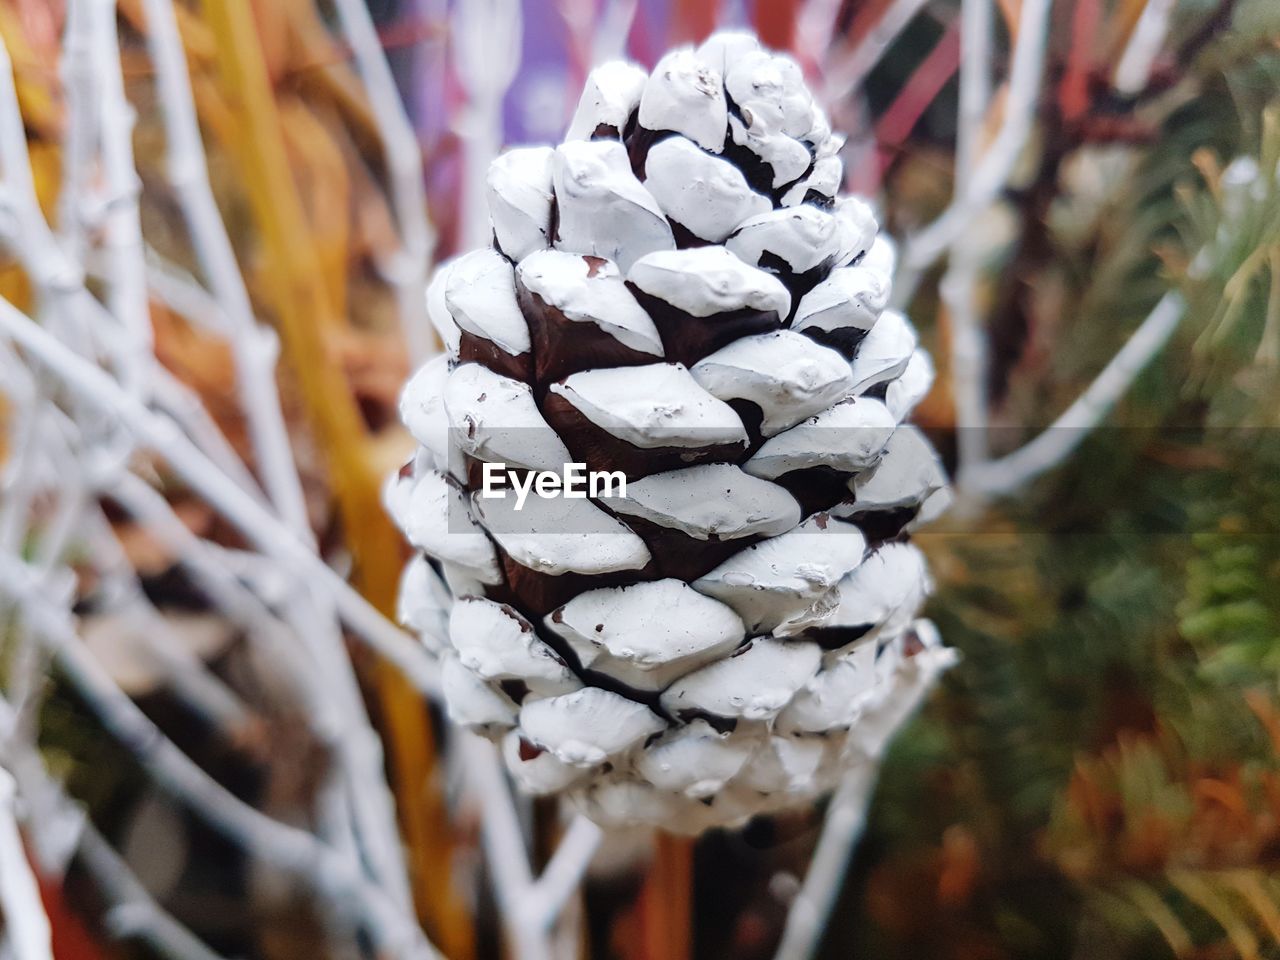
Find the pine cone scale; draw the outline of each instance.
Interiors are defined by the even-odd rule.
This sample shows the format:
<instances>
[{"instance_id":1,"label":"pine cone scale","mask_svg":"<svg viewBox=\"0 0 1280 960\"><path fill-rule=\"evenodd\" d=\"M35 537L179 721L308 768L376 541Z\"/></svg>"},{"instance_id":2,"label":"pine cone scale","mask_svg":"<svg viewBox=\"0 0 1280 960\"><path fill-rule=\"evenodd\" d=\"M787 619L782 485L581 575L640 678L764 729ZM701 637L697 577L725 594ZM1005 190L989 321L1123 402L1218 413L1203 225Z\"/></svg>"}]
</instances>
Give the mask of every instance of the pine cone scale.
<instances>
[{"instance_id":1,"label":"pine cone scale","mask_svg":"<svg viewBox=\"0 0 1280 960\"><path fill-rule=\"evenodd\" d=\"M689 833L810 801L835 784L854 745L863 755L890 733L895 693L922 670L936 672L949 661L930 625L915 618L930 584L923 559L906 534L946 505L945 476L926 440L902 421L928 389L933 368L905 317L885 309L893 254L864 202L838 195L840 147L792 61L760 49L753 39L731 33L665 56L650 74L619 62L592 71L563 145L510 150L493 163L487 182L495 245L443 265L427 293L429 311L448 353L411 378L401 412L421 448L386 490L388 506L421 556L405 570L400 611L410 626L432 635L447 619L441 676L453 721L501 743L515 781L534 793L567 794L600 822L649 822ZM497 463L524 482L570 463L625 475L626 491L582 496L482 497L487 465Z\"/></svg>"}]
</instances>

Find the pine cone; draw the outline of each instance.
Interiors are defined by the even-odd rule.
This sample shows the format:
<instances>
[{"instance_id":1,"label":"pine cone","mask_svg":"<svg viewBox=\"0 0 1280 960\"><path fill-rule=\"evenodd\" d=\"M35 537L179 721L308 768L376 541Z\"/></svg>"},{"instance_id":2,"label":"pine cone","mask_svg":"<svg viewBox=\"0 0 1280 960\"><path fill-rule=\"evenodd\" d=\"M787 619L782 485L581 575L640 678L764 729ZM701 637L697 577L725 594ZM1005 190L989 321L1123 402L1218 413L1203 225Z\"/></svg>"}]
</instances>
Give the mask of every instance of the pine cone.
<instances>
[{"instance_id":1,"label":"pine cone","mask_svg":"<svg viewBox=\"0 0 1280 960\"><path fill-rule=\"evenodd\" d=\"M849 763L875 755L903 717L906 690L919 689L950 661L929 622L914 619L929 588L926 566L907 532L942 509L948 496L942 467L923 435L902 422L931 385L932 365L905 316L885 309L894 254L864 201L835 195L843 177L839 146L792 60L763 51L749 35L722 34L664 57L649 76L632 64L613 62L593 70L563 145L512 149L493 162L487 177L494 243L442 266L427 292L430 313L448 349L413 376L403 395L401 415L422 447L387 488L388 507L420 554L404 573L400 616L426 638L449 637L439 654L449 713L458 724L501 741L512 776L534 794L567 793L600 822L648 822L688 833L809 801L831 788ZM569 462L626 474L626 497L497 499L481 497L486 462L517 471L557 471Z\"/></svg>"}]
</instances>

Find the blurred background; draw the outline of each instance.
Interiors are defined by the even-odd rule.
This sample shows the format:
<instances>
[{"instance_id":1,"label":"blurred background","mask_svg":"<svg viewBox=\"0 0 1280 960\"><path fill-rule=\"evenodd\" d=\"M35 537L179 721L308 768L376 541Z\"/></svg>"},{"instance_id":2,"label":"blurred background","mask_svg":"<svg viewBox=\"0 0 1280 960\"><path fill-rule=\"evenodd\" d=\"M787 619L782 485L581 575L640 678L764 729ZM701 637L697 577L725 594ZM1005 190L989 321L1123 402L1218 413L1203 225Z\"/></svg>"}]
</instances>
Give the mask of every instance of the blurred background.
<instances>
[{"instance_id":1,"label":"blurred background","mask_svg":"<svg viewBox=\"0 0 1280 960\"><path fill-rule=\"evenodd\" d=\"M522 956L481 794L436 710L389 663L413 660L384 629L405 551L380 511L378 485L411 448L395 414L402 381L434 347L420 304L429 265L488 240L482 171L503 145L558 141L591 65L621 55L645 64L722 26L750 29L800 62L846 143L847 189L870 196L901 247L896 294L933 354L939 380L917 414L958 480L953 512L921 536L937 585L928 613L963 657L891 750L818 957L956 960L1280 957L1280 156L1280 5L1274 0L400 0L0 0L0 29L14 81L0 80L0 294L15 310L0 315L0 623L3 751L19 796L0 803L20 823L59 960L147 956L275 958L412 955L344 929L321 861L287 861L244 817L230 827L180 798L205 790L155 748L156 727L232 798L308 834L325 835L332 777L382 771L340 731L375 729L383 744L396 817L369 815L370 835L398 830L409 850L412 901L434 943L450 958ZM652 867L646 838L605 837L584 886L556 927L559 955L673 960L771 957L822 825L821 810L712 834ZM556 810L520 801L514 814L540 867L563 827ZM235 493L274 482L267 520ZM23 916L5 915L12 958ZM370 605L337 588L347 576Z\"/></svg>"}]
</instances>

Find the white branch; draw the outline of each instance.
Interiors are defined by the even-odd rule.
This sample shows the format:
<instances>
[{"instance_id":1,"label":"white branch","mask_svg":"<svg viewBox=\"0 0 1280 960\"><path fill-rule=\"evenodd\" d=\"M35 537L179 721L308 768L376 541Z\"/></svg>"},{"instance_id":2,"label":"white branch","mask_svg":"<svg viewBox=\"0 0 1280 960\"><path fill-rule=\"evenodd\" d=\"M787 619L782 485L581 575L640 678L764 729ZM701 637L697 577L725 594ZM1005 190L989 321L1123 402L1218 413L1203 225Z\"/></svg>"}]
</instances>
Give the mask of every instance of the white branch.
<instances>
[{"instance_id":1,"label":"white branch","mask_svg":"<svg viewBox=\"0 0 1280 960\"><path fill-rule=\"evenodd\" d=\"M453 15L452 33L456 72L468 94L468 104L455 126L463 144L461 202L462 234L460 240L461 249L472 249L490 243L490 231L486 197L486 177L489 164L498 153L502 142L502 105L504 96L514 79L521 60L522 17L520 4L514 0L472 0L458 5Z\"/></svg>"},{"instance_id":2,"label":"white branch","mask_svg":"<svg viewBox=\"0 0 1280 960\"><path fill-rule=\"evenodd\" d=\"M109 308L129 342L123 350L122 386L145 397L154 351L154 339L150 317L138 199L142 186L135 168L132 143L135 114L125 95L121 62L118 49L115 0L72 0L72 6L83 3L92 14L94 75L98 93L100 149L106 189L104 234L109 280L107 299Z\"/></svg>"},{"instance_id":3,"label":"white branch","mask_svg":"<svg viewBox=\"0 0 1280 960\"><path fill-rule=\"evenodd\" d=\"M237 374L237 383L257 466L272 504L293 535L309 543L313 538L275 382L275 369L278 351L275 335L259 327L211 188L185 58L171 0L144 0L148 47L156 70L156 85L167 136L167 163L171 187L184 215L199 262L233 334L230 338Z\"/></svg>"},{"instance_id":4,"label":"white branch","mask_svg":"<svg viewBox=\"0 0 1280 960\"><path fill-rule=\"evenodd\" d=\"M582 881L602 838L601 829L582 815L578 815L572 821L557 845L554 853L527 895L523 909L544 928L550 928Z\"/></svg>"},{"instance_id":5,"label":"white branch","mask_svg":"<svg viewBox=\"0 0 1280 960\"><path fill-rule=\"evenodd\" d=\"M1132 95L1141 91L1146 85L1168 33L1175 0L1147 0L1142 12L1115 68L1114 85L1117 91L1123 95Z\"/></svg>"},{"instance_id":6,"label":"white branch","mask_svg":"<svg viewBox=\"0 0 1280 960\"><path fill-rule=\"evenodd\" d=\"M482 839L509 946L519 960L551 960L551 950L546 931L529 911L532 877L523 838L510 789L494 746L474 735L464 733L459 745L463 749L465 769L469 784L482 813Z\"/></svg>"},{"instance_id":7,"label":"white branch","mask_svg":"<svg viewBox=\"0 0 1280 960\"><path fill-rule=\"evenodd\" d=\"M1165 295L1143 322L1079 398L1056 420L1029 443L1010 454L976 467L959 492L974 495L1000 495L1010 493L1063 462L1110 411L1129 388L1138 375L1170 339L1184 313L1185 305L1179 293L1171 292Z\"/></svg>"},{"instance_id":8,"label":"white branch","mask_svg":"<svg viewBox=\"0 0 1280 960\"><path fill-rule=\"evenodd\" d=\"M838 58L827 67L822 99L829 109L856 90L902 32L929 0L894 0L890 6L862 40L848 53Z\"/></svg>"},{"instance_id":9,"label":"white branch","mask_svg":"<svg viewBox=\"0 0 1280 960\"><path fill-rule=\"evenodd\" d=\"M918 273L928 268L957 238L961 237L1004 187L1031 133L1039 92L1052 0L1024 0L1021 7L1003 118L999 131L973 172L972 176L944 213L909 239L904 251L903 262L905 268Z\"/></svg>"},{"instance_id":10,"label":"white branch","mask_svg":"<svg viewBox=\"0 0 1280 960\"><path fill-rule=\"evenodd\" d=\"M229 840L300 881L325 898L332 909L357 917L389 955L436 960L440 957L416 925L389 900L385 892L366 881L350 861L303 830L276 821L240 800L183 754L119 688L80 643L68 621L43 602L18 563L0 557L0 587L10 603L21 609L28 622L57 658L67 678L99 718L108 732L128 748L158 785L177 798Z\"/></svg>"},{"instance_id":11,"label":"white branch","mask_svg":"<svg viewBox=\"0 0 1280 960\"><path fill-rule=\"evenodd\" d=\"M400 234L401 248L383 267L397 295L405 339L414 367L426 359L431 351L432 333L426 314L425 294L428 265L435 239L428 220L421 150L385 56L365 0L336 0L336 8L360 75L364 83L382 143L391 197Z\"/></svg>"},{"instance_id":12,"label":"white branch","mask_svg":"<svg viewBox=\"0 0 1280 960\"><path fill-rule=\"evenodd\" d=\"M0 909L5 921L4 935L16 960L53 960L50 925L41 900L38 885L31 869L17 825L15 810L16 794L14 779L7 770L0 768Z\"/></svg>"},{"instance_id":13,"label":"white branch","mask_svg":"<svg viewBox=\"0 0 1280 960\"><path fill-rule=\"evenodd\" d=\"M949 647L919 653L910 663L912 673L903 678L905 686L894 691L892 699L872 717L864 717L859 728L860 747L851 748L845 758L850 770L831 799L821 834L801 889L792 903L774 960L807 960L814 954L843 882L853 849L865 826L868 808L874 792L883 753L893 735L918 708L940 674L956 662L957 654Z\"/></svg>"},{"instance_id":14,"label":"white branch","mask_svg":"<svg viewBox=\"0 0 1280 960\"><path fill-rule=\"evenodd\" d=\"M291 531L227 477L167 419L152 412L125 393L105 372L79 357L10 304L0 298L0 329L57 375L72 392L105 413L109 412L143 444L167 460L178 475L226 518L257 548L300 576L312 576L330 592L339 614L369 645L397 667L425 693L434 694L438 687L435 663L417 642L391 624Z\"/></svg>"},{"instance_id":15,"label":"white branch","mask_svg":"<svg viewBox=\"0 0 1280 960\"><path fill-rule=\"evenodd\" d=\"M80 861L94 877L100 892L114 904L104 916L105 927L117 938L136 938L144 941L160 954L173 960L223 960L220 956L156 903L119 854L112 848L91 823L86 821L83 826L78 849Z\"/></svg>"},{"instance_id":16,"label":"white branch","mask_svg":"<svg viewBox=\"0 0 1280 960\"><path fill-rule=\"evenodd\" d=\"M959 237L951 244L948 269L941 282L939 293L950 317L952 336L950 364L956 410L959 475L987 459L988 444L987 423L988 338L978 305L978 284L983 247L971 238ZM981 133L990 98L990 55L992 0L962 0L962 51L956 161L956 198L963 195L981 155Z\"/></svg>"}]
</instances>

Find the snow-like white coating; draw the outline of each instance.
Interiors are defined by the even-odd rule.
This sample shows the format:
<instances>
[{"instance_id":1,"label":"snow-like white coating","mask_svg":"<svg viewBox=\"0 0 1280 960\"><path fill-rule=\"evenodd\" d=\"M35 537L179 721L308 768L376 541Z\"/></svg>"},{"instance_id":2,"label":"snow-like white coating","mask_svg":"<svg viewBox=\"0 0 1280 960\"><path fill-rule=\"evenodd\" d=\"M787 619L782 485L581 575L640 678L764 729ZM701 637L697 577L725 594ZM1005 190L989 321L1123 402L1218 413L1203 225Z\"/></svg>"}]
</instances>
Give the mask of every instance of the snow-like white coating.
<instances>
[{"instance_id":1,"label":"snow-like white coating","mask_svg":"<svg viewBox=\"0 0 1280 960\"><path fill-rule=\"evenodd\" d=\"M384 501L386 508L412 545L432 556L459 565L483 583L494 584L502 581L493 546L471 514L465 496L459 487L437 471L425 470L410 476L393 475L384 489Z\"/></svg>"},{"instance_id":2,"label":"snow-like white coating","mask_svg":"<svg viewBox=\"0 0 1280 960\"><path fill-rule=\"evenodd\" d=\"M553 754L540 748L534 756L522 755L521 737L518 731L513 731L503 739L502 750L504 759L508 769L523 791L536 796L558 793L588 776L590 769L564 763Z\"/></svg>"},{"instance_id":3,"label":"snow-like white coating","mask_svg":"<svg viewBox=\"0 0 1280 960\"><path fill-rule=\"evenodd\" d=\"M751 632L772 630L780 624L805 612L832 590L841 579L862 562L867 541L857 527L819 513L783 535L746 547L693 584L694 589L720 600L734 608Z\"/></svg>"},{"instance_id":4,"label":"snow-like white coating","mask_svg":"<svg viewBox=\"0 0 1280 960\"><path fill-rule=\"evenodd\" d=\"M867 252L877 236L878 224L872 209L865 201L855 197L840 197L835 201L833 212L840 239L840 245L835 262L840 265L849 265Z\"/></svg>"},{"instance_id":5,"label":"snow-like white coating","mask_svg":"<svg viewBox=\"0 0 1280 960\"><path fill-rule=\"evenodd\" d=\"M917 346L900 376L889 382L886 388L885 404L897 421L903 422L928 393L934 381L935 371L931 356L925 348Z\"/></svg>"},{"instance_id":6,"label":"snow-like white coating","mask_svg":"<svg viewBox=\"0 0 1280 960\"><path fill-rule=\"evenodd\" d=\"M770 254L784 262L793 273L803 273L833 260L839 252L843 238L839 223L831 214L812 205L805 204L795 207L783 207L745 220L725 242L726 248L747 264L760 267L763 255Z\"/></svg>"},{"instance_id":7,"label":"snow-like white coating","mask_svg":"<svg viewBox=\"0 0 1280 960\"><path fill-rule=\"evenodd\" d=\"M879 463L854 477L849 484L855 502L838 508L841 515L853 516L865 512L920 504L937 491L944 489L947 485L945 471L936 453L918 428L908 424L898 428L888 442Z\"/></svg>"},{"instance_id":8,"label":"snow-like white coating","mask_svg":"<svg viewBox=\"0 0 1280 960\"><path fill-rule=\"evenodd\" d=\"M458 358L461 331L449 311L445 298L449 274L457 258L453 258L440 263L433 273L426 292L426 301L428 318L444 346L448 357L454 359Z\"/></svg>"},{"instance_id":9,"label":"snow-like white coating","mask_svg":"<svg viewBox=\"0 0 1280 960\"><path fill-rule=\"evenodd\" d=\"M503 253L512 260L518 261L534 251L548 247L552 212L552 176L554 149L548 146L532 146L512 149L496 157L490 164L486 177L486 192L491 220L498 245Z\"/></svg>"},{"instance_id":10,"label":"snow-like white coating","mask_svg":"<svg viewBox=\"0 0 1280 960\"><path fill-rule=\"evenodd\" d=\"M896 421L882 402L872 398L861 397L846 399L798 425L769 439L742 467L750 474L771 480L795 470L825 465L840 472L855 472L866 468L877 460L894 431Z\"/></svg>"},{"instance_id":11,"label":"snow-like white coating","mask_svg":"<svg viewBox=\"0 0 1280 960\"><path fill-rule=\"evenodd\" d=\"M452 264L445 290L445 301L451 315L463 331L492 342L512 357L527 353L531 348L528 327L516 301L514 283L514 271L510 262L495 250L481 249L461 256Z\"/></svg>"},{"instance_id":12,"label":"snow-like white coating","mask_svg":"<svg viewBox=\"0 0 1280 960\"><path fill-rule=\"evenodd\" d=\"M696 57L723 77L731 64L741 57L760 49L760 42L754 34L744 31L719 31L709 36L695 51Z\"/></svg>"},{"instance_id":13,"label":"snow-like white coating","mask_svg":"<svg viewBox=\"0 0 1280 960\"><path fill-rule=\"evenodd\" d=\"M723 150L728 116L726 102L720 74L696 57L690 48L681 48L668 53L658 61L645 86L640 100L638 118L640 126L651 131L673 131L683 135L705 149L717 154Z\"/></svg>"},{"instance_id":14,"label":"snow-like white coating","mask_svg":"<svg viewBox=\"0 0 1280 960\"><path fill-rule=\"evenodd\" d=\"M574 374L550 388L552 392L563 397L588 420L615 438L640 448L691 447L747 443L746 431L736 413L727 405L702 389L683 365L662 363L637 367L595 369Z\"/></svg>"},{"instance_id":15,"label":"snow-like white coating","mask_svg":"<svg viewBox=\"0 0 1280 960\"><path fill-rule=\"evenodd\" d=\"M657 357L663 356L663 346L656 327L626 286L616 265L610 261L597 259L594 265L581 255L555 250L547 250L534 253L519 263L516 272L517 279L527 290L541 298L547 305L560 310L569 321L594 324L630 349Z\"/></svg>"},{"instance_id":16,"label":"snow-like white coating","mask_svg":"<svg viewBox=\"0 0 1280 960\"><path fill-rule=\"evenodd\" d=\"M786 191L781 198L782 206L794 206L803 203L808 193L812 191L829 198L834 197L842 184L844 174L842 161L836 156L817 158L813 168L808 175Z\"/></svg>"},{"instance_id":17,"label":"snow-like white coating","mask_svg":"<svg viewBox=\"0 0 1280 960\"><path fill-rule=\"evenodd\" d=\"M827 744L822 738L804 737L772 736L765 747L756 753L751 764L745 767L734 783L764 794L785 796L790 794L814 791L820 768L826 758Z\"/></svg>"},{"instance_id":18,"label":"snow-like white coating","mask_svg":"<svg viewBox=\"0 0 1280 960\"><path fill-rule=\"evenodd\" d=\"M674 678L732 649L744 638L743 622L729 607L692 589L680 580L666 579L627 586L592 590L579 595L545 619L546 626L567 640L586 667L604 671L638 689L651 691L665 688Z\"/></svg>"},{"instance_id":19,"label":"snow-like white coating","mask_svg":"<svg viewBox=\"0 0 1280 960\"><path fill-rule=\"evenodd\" d=\"M427 361L407 382L402 390L398 407L401 420L414 438L431 456L433 468L447 471L449 464L448 423L443 404L444 391L449 375L449 358L441 353Z\"/></svg>"},{"instance_id":20,"label":"snow-like white coating","mask_svg":"<svg viewBox=\"0 0 1280 960\"><path fill-rule=\"evenodd\" d=\"M611 500L610 507L617 513L642 518L663 527L676 529L699 540L728 540L757 535L776 536L794 527L800 521L800 508L794 497L782 487L747 474L734 464L717 463L700 465L661 473L627 483L627 497Z\"/></svg>"},{"instance_id":21,"label":"snow-like white coating","mask_svg":"<svg viewBox=\"0 0 1280 960\"><path fill-rule=\"evenodd\" d=\"M817 329L828 332L848 328L871 330L888 302L890 291L890 277L879 270L863 265L833 269L829 275L801 298L791 324L793 330Z\"/></svg>"},{"instance_id":22,"label":"snow-like white coating","mask_svg":"<svg viewBox=\"0 0 1280 960\"><path fill-rule=\"evenodd\" d=\"M566 135L565 140L590 140L600 126L612 127L621 135L638 104L649 75L642 68L628 61L616 60L596 66L589 74Z\"/></svg>"},{"instance_id":23,"label":"snow-like white coating","mask_svg":"<svg viewBox=\"0 0 1280 960\"><path fill-rule=\"evenodd\" d=\"M696 363L691 369L694 379L706 390L721 400L744 399L756 404L762 412L761 434L769 437L824 409L847 394L853 384L849 363L837 352L789 330L780 330L739 339Z\"/></svg>"},{"instance_id":24,"label":"snow-like white coating","mask_svg":"<svg viewBox=\"0 0 1280 960\"><path fill-rule=\"evenodd\" d=\"M562 762L577 766L594 766L642 741L665 728L664 722L646 707L610 691L595 687L584 687L578 691L525 704L520 711L520 728L527 738L550 751Z\"/></svg>"},{"instance_id":25,"label":"snow-like white coating","mask_svg":"<svg viewBox=\"0 0 1280 960\"><path fill-rule=\"evenodd\" d=\"M626 149L620 141L570 141L557 147L553 178L559 216L554 245L557 249L580 254L590 254L614 261L625 273L637 259L652 251L674 249L675 243L670 226L657 203L632 172Z\"/></svg>"},{"instance_id":26,"label":"snow-like white coating","mask_svg":"<svg viewBox=\"0 0 1280 960\"><path fill-rule=\"evenodd\" d=\"M772 187L777 188L795 181L803 176L813 160L804 143L783 134L748 128L736 115L729 115L729 131L734 143L751 151L773 170Z\"/></svg>"},{"instance_id":27,"label":"snow-like white coating","mask_svg":"<svg viewBox=\"0 0 1280 960\"><path fill-rule=\"evenodd\" d=\"M791 297L784 285L772 274L745 263L722 246L706 246L681 250L651 253L635 263L627 273L627 279L640 290L692 316L702 318L742 309L772 311L784 319L790 311Z\"/></svg>"},{"instance_id":28,"label":"snow-like white coating","mask_svg":"<svg viewBox=\"0 0 1280 960\"><path fill-rule=\"evenodd\" d=\"M809 133L813 126L813 98L804 81L800 65L791 57L759 50L741 54L729 64L725 76L725 91L728 99L735 103L749 128L799 138Z\"/></svg>"},{"instance_id":29,"label":"snow-like white coating","mask_svg":"<svg viewBox=\"0 0 1280 960\"><path fill-rule=\"evenodd\" d=\"M923 555L912 543L886 543L870 555L864 562L841 581L837 589L839 604L827 625L833 627L865 627L870 628L857 643L869 642L873 637L899 633L910 624L932 587Z\"/></svg>"},{"instance_id":30,"label":"snow-like white coating","mask_svg":"<svg viewBox=\"0 0 1280 960\"><path fill-rule=\"evenodd\" d=\"M751 720L766 720L776 716L804 684L816 674L821 662L821 650L815 643L801 641L783 641L771 638L757 638L730 657L716 661L676 681L660 696L663 709L677 716L687 711L703 712L718 716Z\"/></svg>"},{"instance_id":31,"label":"snow-like white coating","mask_svg":"<svg viewBox=\"0 0 1280 960\"><path fill-rule=\"evenodd\" d=\"M872 642L857 645L814 676L778 716L775 729L782 733L816 733L848 727L855 722L870 699L875 695L878 679L876 668L876 644Z\"/></svg>"},{"instance_id":32,"label":"snow-like white coating","mask_svg":"<svg viewBox=\"0 0 1280 960\"><path fill-rule=\"evenodd\" d=\"M445 385L445 407L451 432L450 439L466 452L479 460L506 463L513 466L559 471L573 458L559 437L544 420L528 384L495 373L477 362L455 367Z\"/></svg>"},{"instance_id":33,"label":"snow-like white coating","mask_svg":"<svg viewBox=\"0 0 1280 960\"><path fill-rule=\"evenodd\" d=\"M892 277L896 271L897 254L896 243L887 235L882 233L877 235L860 263L863 267L880 271L885 277Z\"/></svg>"},{"instance_id":34,"label":"snow-like white coating","mask_svg":"<svg viewBox=\"0 0 1280 960\"><path fill-rule=\"evenodd\" d=\"M517 707L507 696L486 682L472 670L462 664L457 656L446 652L441 658L441 686L449 718L459 725L482 733L495 732L512 727L516 721Z\"/></svg>"},{"instance_id":35,"label":"snow-like white coating","mask_svg":"<svg viewBox=\"0 0 1280 960\"><path fill-rule=\"evenodd\" d=\"M400 578L396 614L397 621L419 635L424 645L434 652L441 648L446 637L449 611L452 601L446 586L424 555L416 553L408 562Z\"/></svg>"},{"instance_id":36,"label":"snow-like white coating","mask_svg":"<svg viewBox=\"0 0 1280 960\"><path fill-rule=\"evenodd\" d=\"M449 637L462 665L487 682L510 679L523 681L533 693L549 696L569 692L582 685L551 648L538 637L530 623L510 606L479 597L463 597L456 600L450 616Z\"/></svg>"},{"instance_id":37,"label":"snow-like white coating","mask_svg":"<svg viewBox=\"0 0 1280 960\"><path fill-rule=\"evenodd\" d=\"M732 733L721 734L703 720L698 719L684 726L671 729L657 741L640 752L635 762L637 772L656 787L697 799L712 796L740 771L758 745L757 739Z\"/></svg>"},{"instance_id":38,"label":"snow-like white coating","mask_svg":"<svg viewBox=\"0 0 1280 960\"><path fill-rule=\"evenodd\" d=\"M860 343L851 364L855 393L862 393L875 385L899 376L905 369L918 344L918 339L913 327L903 314L894 310L885 310Z\"/></svg>"},{"instance_id":39,"label":"snow-like white coating","mask_svg":"<svg viewBox=\"0 0 1280 960\"><path fill-rule=\"evenodd\" d=\"M722 158L708 154L683 137L671 137L656 144L649 152L645 162L646 186L670 220L684 227L697 238L713 243L720 243L745 219L772 209L771 200L751 189L738 167Z\"/></svg>"},{"instance_id":40,"label":"snow-like white coating","mask_svg":"<svg viewBox=\"0 0 1280 960\"><path fill-rule=\"evenodd\" d=\"M652 558L643 541L626 527L586 499L529 496L520 511L515 510L516 497L508 490L505 497L488 499L473 495L472 507L492 537L517 564L544 574L556 576L571 572L592 575L643 568Z\"/></svg>"}]
</instances>

